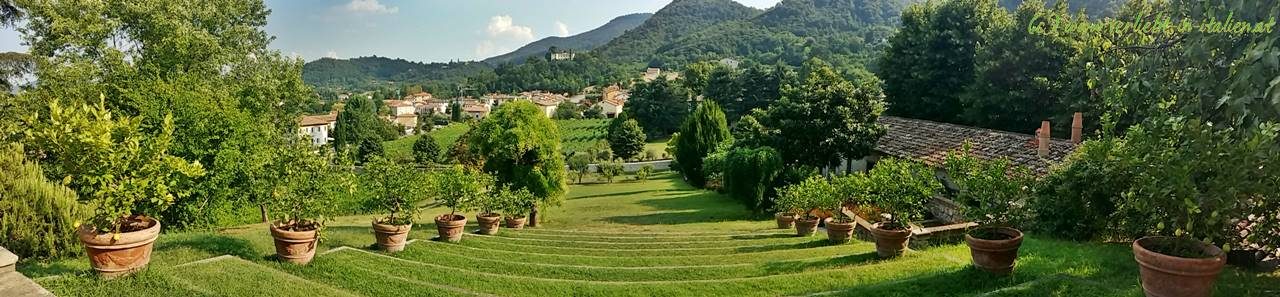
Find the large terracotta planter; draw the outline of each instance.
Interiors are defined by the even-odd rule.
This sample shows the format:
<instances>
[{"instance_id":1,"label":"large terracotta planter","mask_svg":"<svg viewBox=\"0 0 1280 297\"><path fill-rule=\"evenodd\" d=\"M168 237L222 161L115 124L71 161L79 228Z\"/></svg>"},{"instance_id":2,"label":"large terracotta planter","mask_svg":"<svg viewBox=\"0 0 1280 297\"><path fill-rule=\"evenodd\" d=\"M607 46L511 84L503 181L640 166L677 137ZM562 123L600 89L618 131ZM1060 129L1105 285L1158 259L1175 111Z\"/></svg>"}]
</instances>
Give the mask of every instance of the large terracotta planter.
<instances>
[{"instance_id":1,"label":"large terracotta planter","mask_svg":"<svg viewBox=\"0 0 1280 297\"><path fill-rule=\"evenodd\" d=\"M317 230L302 231L289 231L280 229L272 224L270 231L273 238L277 256L281 260L291 263L301 265L306 265L312 260L315 254L316 243L318 238L318 234Z\"/></svg>"},{"instance_id":2,"label":"large terracotta planter","mask_svg":"<svg viewBox=\"0 0 1280 297\"><path fill-rule=\"evenodd\" d=\"M1167 255L1150 250L1155 244L1180 239L1169 237L1146 237L1135 241L1132 245L1135 258L1140 267L1140 280L1146 296L1155 297L1185 297L1212 296L1213 287L1217 277L1223 269L1226 259L1221 249L1215 246L1197 242L1206 254L1215 256L1208 258L1186 258Z\"/></svg>"},{"instance_id":3,"label":"large terracotta planter","mask_svg":"<svg viewBox=\"0 0 1280 297\"><path fill-rule=\"evenodd\" d=\"M887 229L883 228L884 223L875 223L870 231L875 239L877 253L880 258L889 258L896 257L902 254L907 248L912 231L908 228L898 229Z\"/></svg>"},{"instance_id":4,"label":"large terracotta planter","mask_svg":"<svg viewBox=\"0 0 1280 297\"><path fill-rule=\"evenodd\" d=\"M973 263L979 269L998 275L1009 275L1014 268L1019 249L1023 239L1023 234L1019 230L1011 228L978 228L965 234L966 243L970 250ZM992 238L985 238L973 237L974 234Z\"/></svg>"},{"instance_id":5,"label":"large terracotta planter","mask_svg":"<svg viewBox=\"0 0 1280 297\"><path fill-rule=\"evenodd\" d=\"M818 218L811 219L797 218L795 221L795 227L797 234L797 236L802 237L810 236L816 232L817 226L819 222Z\"/></svg>"},{"instance_id":6,"label":"large terracotta planter","mask_svg":"<svg viewBox=\"0 0 1280 297\"><path fill-rule=\"evenodd\" d=\"M779 212L774 215L776 220L778 229L788 229L793 228L796 219L796 215L792 213Z\"/></svg>"},{"instance_id":7,"label":"large terracotta planter","mask_svg":"<svg viewBox=\"0 0 1280 297\"><path fill-rule=\"evenodd\" d=\"M505 217L505 227L512 229L522 229L525 225L527 221L527 217L512 218L514 217Z\"/></svg>"},{"instance_id":8,"label":"large terracotta planter","mask_svg":"<svg viewBox=\"0 0 1280 297\"><path fill-rule=\"evenodd\" d=\"M382 224L375 222L371 225L376 239L376 244L383 250L389 252L398 252L404 250L410 232L413 224L399 225Z\"/></svg>"},{"instance_id":9,"label":"large terracotta planter","mask_svg":"<svg viewBox=\"0 0 1280 297\"><path fill-rule=\"evenodd\" d=\"M440 241L455 242L459 242L462 238L465 225L467 220L465 216L459 215L446 215L437 216L435 220L437 227Z\"/></svg>"},{"instance_id":10,"label":"large terracotta planter","mask_svg":"<svg viewBox=\"0 0 1280 297\"><path fill-rule=\"evenodd\" d=\"M501 220L501 216L497 214L492 214L489 216L477 215L477 220L479 227L478 234L491 235L496 234L498 230Z\"/></svg>"},{"instance_id":11,"label":"large terracotta planter","mask_svg":"<svg viewBox=\"0 0 1280 297\"><path fill-rule=\"evenodd\" d=\"M92 267L102 278L113 278L128 275L147 266L149 262L154 242L158 237L161 228L159 222L153 219L147 218L152 226L142 230L131 232L119 233L118 237L113 233L105 233L99 234L86 224L77 230L78 239L84 246Z\"/></svg>"},{"instance_id":12,"label":"large terracotta planter","mask_svg":"<svg viewBox=\"0 0 1280 297\"><path fill-rule=\"evenodd\" d=\"M826 222L827 233L829 242L836 244L844 244L849 242L853 234L855 223L853 222L837 222L833 220Z\"/></svg>"}]
</instances>

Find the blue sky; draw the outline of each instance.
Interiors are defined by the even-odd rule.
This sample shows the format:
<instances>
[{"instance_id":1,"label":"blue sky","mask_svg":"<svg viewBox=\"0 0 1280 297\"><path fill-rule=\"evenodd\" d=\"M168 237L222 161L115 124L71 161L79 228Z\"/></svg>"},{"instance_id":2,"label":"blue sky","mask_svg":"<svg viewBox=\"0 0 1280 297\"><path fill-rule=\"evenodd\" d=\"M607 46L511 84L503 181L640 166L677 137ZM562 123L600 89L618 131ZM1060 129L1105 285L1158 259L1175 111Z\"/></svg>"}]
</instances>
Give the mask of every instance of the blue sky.
<instances>
[{"instance_id":1,"label":"blue sky","mask_svg":"<svg viewBox=\"0 0 1280 297\"><path fill-rule=\"evenodd\" d=\"M535 40L550 36L568 36L595 28L618 16L633 13L657 11L671 0L637 0L615 1L586 0L264 0L272 12L265 30L277 38L271 45L286 54L299 56L309 61L324 57L348 58L373 55L428 62L439 62L455 60L478 60L510 51ZM0 51L26 51L18 34L11 29L0 30ZM749 6L766 9L780 0L734 0Z\"/></svg>"}]
</instances>

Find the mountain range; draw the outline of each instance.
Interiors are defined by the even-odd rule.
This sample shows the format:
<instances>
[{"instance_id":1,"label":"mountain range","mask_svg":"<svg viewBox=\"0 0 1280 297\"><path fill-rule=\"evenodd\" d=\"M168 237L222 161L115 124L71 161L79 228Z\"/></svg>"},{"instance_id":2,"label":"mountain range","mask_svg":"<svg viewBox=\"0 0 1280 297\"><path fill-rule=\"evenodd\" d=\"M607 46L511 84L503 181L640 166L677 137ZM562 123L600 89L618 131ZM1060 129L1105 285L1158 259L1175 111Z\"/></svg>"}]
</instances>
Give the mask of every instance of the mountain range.
<instances>
[{"instance_id":1,"label":"mountain range","mask_svg":"<svg viewBox=\"0 0 1280 297\"><path fill-rule=\"evenodd\" d=\"M650 13L637 13L618 17L595 29L575 35L566 37L553 36L538 40L521 47L513 52L489 58L482 61L492 65L514 62L519 63L530 57L545 54L552 47L582 52L588 51L605 44L631 30L645 23L654 14Z\"/></svg>"}]
</instances>

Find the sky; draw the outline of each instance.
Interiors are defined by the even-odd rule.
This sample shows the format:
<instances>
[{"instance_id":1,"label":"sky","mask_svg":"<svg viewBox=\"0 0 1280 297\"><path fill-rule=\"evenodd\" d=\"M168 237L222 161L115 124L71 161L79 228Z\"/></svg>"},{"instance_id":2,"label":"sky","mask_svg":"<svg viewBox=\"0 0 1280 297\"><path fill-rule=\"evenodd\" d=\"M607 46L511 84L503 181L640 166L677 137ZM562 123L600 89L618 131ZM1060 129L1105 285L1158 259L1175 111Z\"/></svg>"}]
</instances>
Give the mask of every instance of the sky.
<instances>
[{"instance_id":1,"label":"sky","mask_svg":"<svg viewBox=\"0 0 1280 297\"><path fill-rule=\"evenodd\" d=\"M276 37L270 46L288 55L297 56L309 61L325 57L344 59L372 55L424 62L479 60L511 51L527 43L550 36L570 36L596 28L621 15L657 11L671 0L636 0L614 1L588 0L283 0L264 0L271 11L265 31ZM26 51L19 34L12 29L0 30L0 51ZM745 5L763 9L773 6L780 0L735 0Z\"/></svg>"}]
</instances>

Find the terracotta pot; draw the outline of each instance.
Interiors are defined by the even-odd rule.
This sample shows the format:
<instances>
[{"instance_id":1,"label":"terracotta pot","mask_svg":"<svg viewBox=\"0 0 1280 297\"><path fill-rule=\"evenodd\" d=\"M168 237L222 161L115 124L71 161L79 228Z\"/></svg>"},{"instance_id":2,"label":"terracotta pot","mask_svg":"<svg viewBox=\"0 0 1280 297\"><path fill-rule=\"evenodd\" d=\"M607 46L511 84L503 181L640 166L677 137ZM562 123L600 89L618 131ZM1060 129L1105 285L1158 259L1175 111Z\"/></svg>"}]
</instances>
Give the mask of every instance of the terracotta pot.
<instances>
[{"instance_id":1,"label":"terracotta pot","mask_svg":"<svg viewBox=\"0 0 1280 297\"><path fill-rule=\"evenodd\" d=\"M1199 296L1212 296L1213 287L1217 277L1223 269L1226 259L1221 249L1212 245L1197 242L1206 254L1215 256L1208 258L1186 258L1167 255L1152 251L1147 248L1162 241L1172 241L1181 239L1170 237L1146 237L1135 241L1132 245L1135 258L1140 267L1140 278L1143 289L1146 295L1151 297L1182 296L1194 297Z\"/></svg>"},{"instance_id":2,"label":"terracotta pot","mask_svg":"<svg viewBox=\"0 0 1280 297\"><path fill-rule=\"evenodd\" d=\"M1014 268L1019 249L1023 239L1023 233L1016 229L1000 227L1002 228L979 228L965 234L966 243L970 250L973 263L979 269L998 275L1009 275ZM978 232L1002 235L1006 239L988 239L978 238L971 235Z\"/></svg>"},{"instance_id":3,"label":"terracotta pot","mask_svg":"<svg viewBox=\"0 0 1280 297\"><path fill-rule=\"evenodd\" d=\"M525 225L527 221L526 217L515 218L509 217L505 217L505 227L512 229L522 229Z\"/></svg>"},{"instance_id":4,"label":"terracotta pot","mask_svg":"<svg viewBox=\"0 0 1280 297\"><path fill-rule=\"evenodd\" d=\"M277 228L274 224L270 227L270 231L273 238L277 256L280 260L299 265L306 265L312 260L315 254L316 243L318 238L318 234L317 230L302 231L288 231Z\"/></svg>"},{"instance_id":5,"label":"terracotta pot","mask_svg":"<svg viewBox=\"0 0 1280 297\"><path fill-rule=\"evenodd\" d=\"M797 218L795 221L795 228L798 236L802 237L809 236L816 232L817 227L819 219L815 218L813 219L809 219Z\"/></svg>"},{"instance_id":6,"label":"terracotta pot","mask_svg":"<svg viewBox=\"0 0 1280 297\"><path fill-rule=\"evenodd\" d=\"M439 236L439 240L450 242L459 242L462 238L462 234L467 220L465 216L459 215L446 215L437 216L435 220L437 227Z\"/></svg>"},{"instance_id":7,"label":"terracotta pot","mask_svg":"<svg viewBox=\"0 0 1280 297\"><path fill-rule=\"evenodd\" d=\"M775 213L775 217L777 224L778 229L788 229L793 228L796 218L796 214L790 213L779 212Z\"/></svg>"},{"instance_id":8,"label":"terracotta pot","mask_svg":"<svg viewBox=\"0 0 1280 297\"><path fill-rule=\"evenodd\" d=\"M902 254L907 248L911 234L911 230L907 228L899 230L885 229L881 226L885 223L875 223L870 231L875 239L877 254L882 258L889 258L896 257Z\"/></svg>"},{"instance_id":9,"label":"terracotta pot","mask_svg":"<svg viewBox=\"0 0 1280 297\"><path fill-rule=\"evenodd\" d=\"M111 233L99 234L86 224L77 230L78 239L84 246L92 267L102 278L113 278L128 275L147 266L149 262L154 242L158 237L161 228L159 222L153 219L146 218L151 222L151 226L142 230L117 234Z\"/></svg>"},{"instance_id":10,"label":"terracotta pot","mask_svg":"<svg viewBox=\"0 0 1280 297\"><path fill-rule=\"evenodd\" d=\"M848 243L852 236L855 224L854 222L837 222L833 221L827 221L826 226L829 243L840 244Z\"/></svg>"},{"instance_id":11,"label":"terracotta pot","mask_svg":"<svg viewBox=\"0 0 1280 297\"><path fill-rule=\"evenodd\" d=\"M497 214L492 214L492 216L487 216L477 215L477 220L479 227L478 234L491 235L496 234L498 230L501 220L501 216Z\"/></svg>"},{"instance_id":12,"label":"terracotta pot","mask_svg":"<svg viewBox=\"0 0 1280 297\"><path fill-rule=\"evenodd\" d=\"M376 240L376 244L383 250L389 252L398 252L404 250L407 240L413 224L399 225L391 225L374 222L372 225Z\"/></svg>"}]
</instances>

